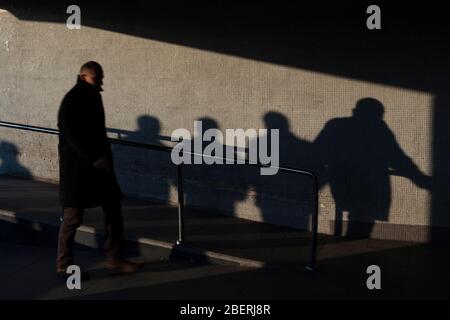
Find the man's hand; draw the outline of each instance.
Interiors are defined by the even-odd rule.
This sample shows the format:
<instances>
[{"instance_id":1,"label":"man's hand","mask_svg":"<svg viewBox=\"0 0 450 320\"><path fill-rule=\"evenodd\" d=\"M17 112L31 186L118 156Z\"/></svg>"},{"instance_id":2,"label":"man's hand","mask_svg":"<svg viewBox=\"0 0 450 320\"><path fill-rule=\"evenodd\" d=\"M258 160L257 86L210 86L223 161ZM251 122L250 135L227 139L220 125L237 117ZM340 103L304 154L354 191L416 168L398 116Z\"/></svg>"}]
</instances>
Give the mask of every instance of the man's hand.
<instances>
[{"instance_id":1,"label":"man's hand","mask_svg":"<svg viewBox=\"0 0 450 320\"><path fill-rule=\"evenodd\" d=\"M95 168L102 171L106 173L111 173L112 171L112 166L109 160L105 157L102 157L98 159L93 163L94 168Z\"/></svg>"}]
</instances>

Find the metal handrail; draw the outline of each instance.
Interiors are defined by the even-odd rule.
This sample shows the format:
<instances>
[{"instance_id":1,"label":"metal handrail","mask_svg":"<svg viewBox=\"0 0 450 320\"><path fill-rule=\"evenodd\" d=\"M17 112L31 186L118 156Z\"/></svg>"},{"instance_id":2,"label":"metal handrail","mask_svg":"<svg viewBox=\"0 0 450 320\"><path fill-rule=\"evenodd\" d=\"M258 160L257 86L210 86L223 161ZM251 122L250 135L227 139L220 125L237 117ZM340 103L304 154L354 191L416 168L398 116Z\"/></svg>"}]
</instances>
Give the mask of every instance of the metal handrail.
<instances>
[{"instance_id":1,"label":"metal handrail","mask_svg":"<svg viewBox=\"0 0 450 320\"><path fill-rule=\"evenodd\" d=\"M306 270L311 271L316 270L317 239L318 237L318 180L316 175L313 171L306 169L302 169L290 167L263 165L265 164L246 162L242 164L263 168L274 168L284 172L309 176L313 180L314 194L313 208L311 225L312 239L310 256ZM185 242L184 227L184 202L183 185L182 164L177 164L177 171L178 204L179 230L177 245L181 245ZM168 146L145 143L108 137L110 142L116 144L166 152L172 152L174 147ZM59 131L56 129L20 124L11 122L0 121L0 127L4 127L49 134L59 135ZM227 158L205 155L193 152L183 151L184 152L195 156L208 157L216 159L227 160Z\"/></svg>"}]
</instances>

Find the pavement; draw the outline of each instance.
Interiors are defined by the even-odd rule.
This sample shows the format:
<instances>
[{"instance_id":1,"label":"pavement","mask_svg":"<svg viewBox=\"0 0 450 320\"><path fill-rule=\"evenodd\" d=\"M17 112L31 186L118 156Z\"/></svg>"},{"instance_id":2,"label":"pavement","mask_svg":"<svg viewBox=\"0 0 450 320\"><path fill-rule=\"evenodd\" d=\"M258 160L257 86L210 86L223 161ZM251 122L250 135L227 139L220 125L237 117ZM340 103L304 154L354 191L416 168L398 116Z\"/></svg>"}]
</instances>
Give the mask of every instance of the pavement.
<instances>
[{"instance_id":1,"label":"pavement","mask_svg":"<svg viewBox=\"0 0 450 320\"><path fill-rule=\"evenodd\" d=\"M57 199L57 186L49 183L6 176L0 176L0 299L121 299L182 300L239 299L274 300L333 299L450 299L450 246L367 239L356 239L319 235L318 271L310 272L305 270L309 249L311 235L307 232L203 212L189 210L186 214L186 246L181 251L173 244L177 238L177 211L175 207L146 201L126 199L123 208L129 258L145 262L144 268L135 274L109 276L105 268L104 255L101 251L103 218L100 210L88 210L77 235L76 263L91 274L91 280L83 281L81 290L68 290L65 282L55 276L56 233L61 212ZM367 289L367 268L371 265L378 265L381 271L381 290Z\"/></svg>"}]
</instances>

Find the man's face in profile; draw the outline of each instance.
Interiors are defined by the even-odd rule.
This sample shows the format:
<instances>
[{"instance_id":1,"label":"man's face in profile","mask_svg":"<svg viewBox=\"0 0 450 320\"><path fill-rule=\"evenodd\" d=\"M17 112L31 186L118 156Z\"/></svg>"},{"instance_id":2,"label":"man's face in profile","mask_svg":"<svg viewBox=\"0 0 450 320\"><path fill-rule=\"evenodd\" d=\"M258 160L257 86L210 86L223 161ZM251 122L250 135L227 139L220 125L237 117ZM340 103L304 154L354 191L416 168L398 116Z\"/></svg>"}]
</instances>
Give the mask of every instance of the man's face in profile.
<instances>
[{"instance_id":1,"label":"man's face in profile","mask_svg":"<svg viewBox=\"0 0 450 320\"><path fill-rule=\"evenodd\" d=\"M100 89L103 84L103 80L104 76L102 70L85 70L80 74L80 78L84 81L88 82L88 83L97 87Z\"/></svg>"}]
</instances>

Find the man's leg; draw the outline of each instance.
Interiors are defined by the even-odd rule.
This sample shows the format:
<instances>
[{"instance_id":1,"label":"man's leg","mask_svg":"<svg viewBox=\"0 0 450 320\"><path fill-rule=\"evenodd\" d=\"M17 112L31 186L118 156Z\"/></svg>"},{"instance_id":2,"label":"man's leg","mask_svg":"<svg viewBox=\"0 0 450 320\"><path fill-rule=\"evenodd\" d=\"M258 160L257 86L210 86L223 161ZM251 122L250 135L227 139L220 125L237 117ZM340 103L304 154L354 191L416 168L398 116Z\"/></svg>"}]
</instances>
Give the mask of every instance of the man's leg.
<instances>
[{"instance_id":1,"label":"man's leg","mask_svg":"<svg viewBox=\"0 0 450 320\"><path fill-rule=\"evenodd\" d=\"M123 260L123 220L121 210L121 201L114 201L103 205L102 206L105 216L105 237L106 235L105 244L106 254L108 263L112 263Z\"/></svg>"},{"instance_id":2,"label":"man's leg","mask_svg":"<svg viewBox=\"0 0 450 320\"><path fill-rule=\"evenodd\" d=\"M123 220L121 212L121 202L117 200L113 202L102 205L103 210L105 214L105 222L106 236L105 245L107 260L107 267L114 272L136 272L142 265L141 263L137 263L125 260L124 254L123 231Z\"/></svg>"},{"instance_id":3,"label":"man's leg","mask_svg":"<svg viewBox=\"0 0 450 320\"><path fill-rule=\"evenodd\" d=\"M83 208L63 208L63 220L60 226L58 237L57 264L57 272L65 272L66 268L73 263L73 252L74 240L77 228L81 225L83 216L84 210Z\"/></svg>"}]
</instances>

